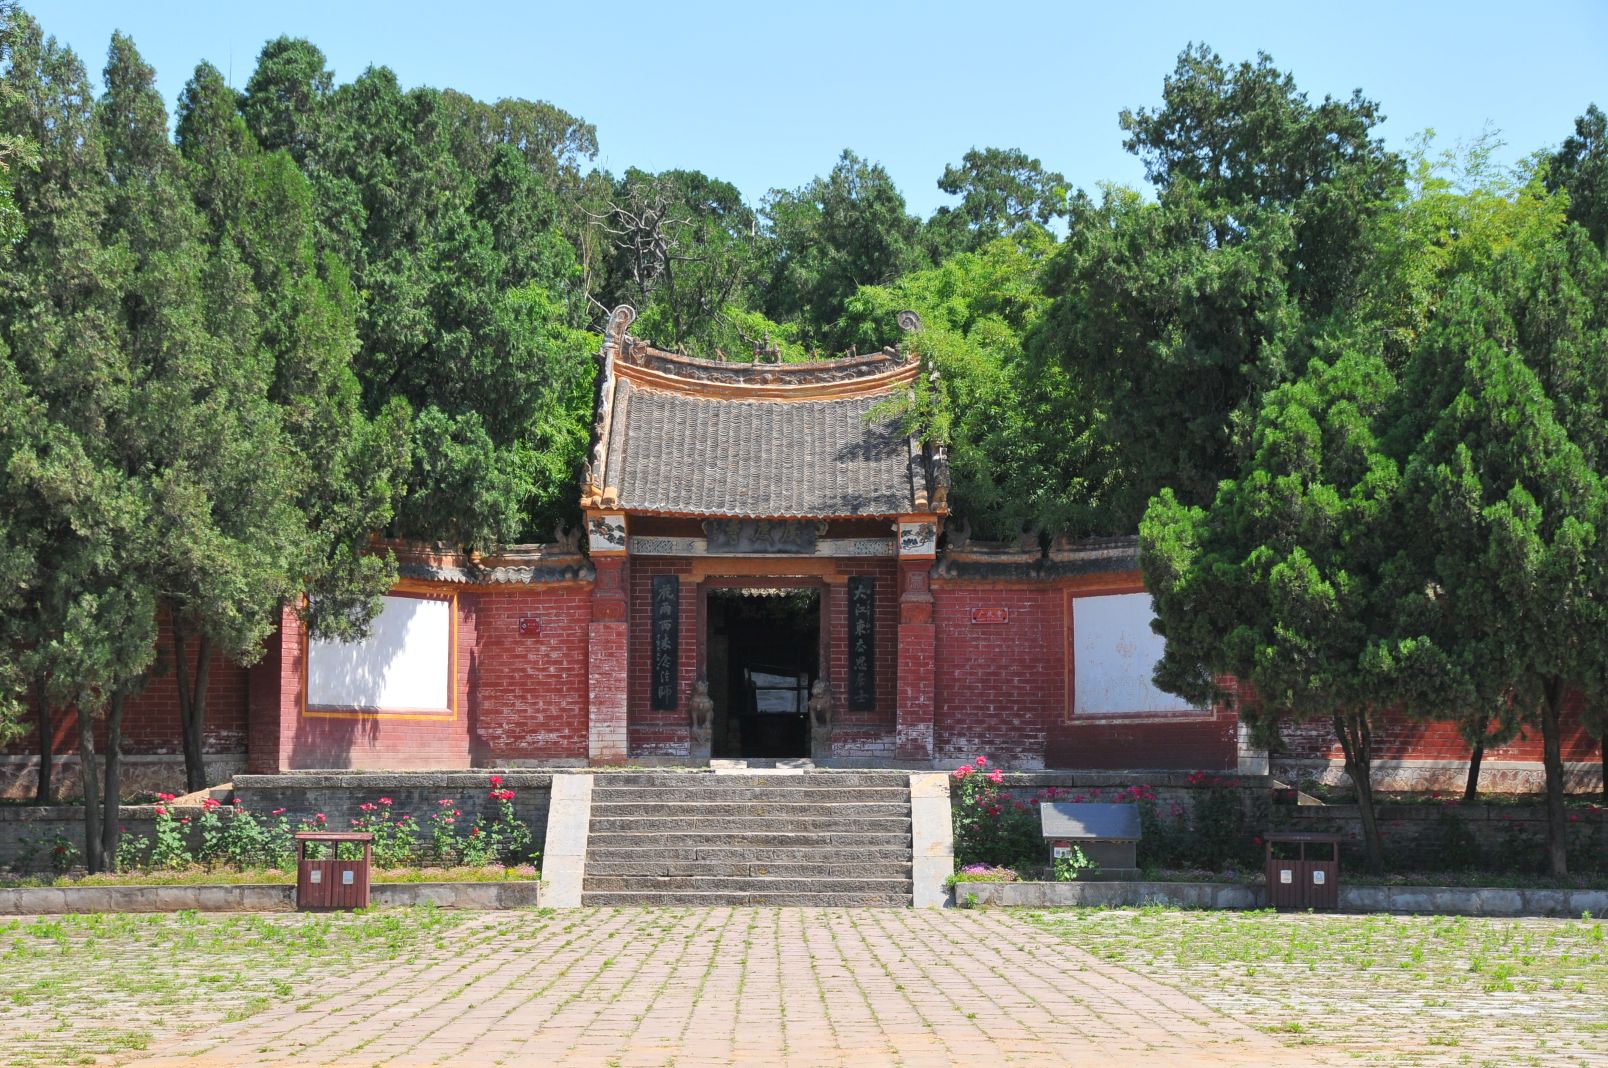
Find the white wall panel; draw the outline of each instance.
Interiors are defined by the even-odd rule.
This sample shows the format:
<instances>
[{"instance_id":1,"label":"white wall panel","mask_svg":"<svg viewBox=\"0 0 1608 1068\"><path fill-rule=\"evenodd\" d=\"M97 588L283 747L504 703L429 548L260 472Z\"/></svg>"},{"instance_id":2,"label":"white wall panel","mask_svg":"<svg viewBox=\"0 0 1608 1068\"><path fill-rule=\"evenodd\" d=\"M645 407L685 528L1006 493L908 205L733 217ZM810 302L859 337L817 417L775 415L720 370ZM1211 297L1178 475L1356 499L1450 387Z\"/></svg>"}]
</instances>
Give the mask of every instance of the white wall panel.
<instances>
[{"instance_id":1,"label":"white wall panel","mask_svg":"<svg viewBox=\"0 0 1608 1068\"><path fill-rule=\"evenodd\" d=\"M349 709L450 712L451 677L452 601L388 595L367 639L350 643L311 640L308 652L308 707L314 709Z\"/></svg>"},{"instance_id":2,"label":"white wall panel","mask_svg":"<svg viewBox=\"0 0 1608 1068\"><path fill-rule=\"evenodd\" d=\"M1164 639L1149 628L1154 614L1150 596L1146 593L1073 597L1074 714L1111 714L1188 711L1195 708L1184 700L1156 688L1150 679L1164 650Z\"/></svg>"}]
</instances>

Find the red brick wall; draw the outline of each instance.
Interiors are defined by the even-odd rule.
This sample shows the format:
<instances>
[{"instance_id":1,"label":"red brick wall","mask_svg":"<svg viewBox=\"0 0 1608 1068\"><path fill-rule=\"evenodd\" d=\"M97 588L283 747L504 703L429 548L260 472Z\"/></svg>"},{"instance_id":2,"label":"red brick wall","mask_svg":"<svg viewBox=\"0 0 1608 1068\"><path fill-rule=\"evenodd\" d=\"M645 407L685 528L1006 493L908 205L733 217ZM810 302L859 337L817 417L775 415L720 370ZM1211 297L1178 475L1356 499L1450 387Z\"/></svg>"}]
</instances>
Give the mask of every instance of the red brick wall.
<instances>
[{"instance_id":1,"label":"red brick wall","mask_svg":"<svg viewBox=\"0 0 1608 1068\"><path fill-rule=\"evenodd\" d=\"M935 759L956 764L982 755L1011 769L1045 767L1047 726L1060 715L1063 699L1064 651L1061 589L1044 584L1024 585L949 582L935 583L936 665ZM979 609L1004 609L1008 617L1005 623L973 623L973 611Z\"/></svg>"},{"instance_id":2,"label":"red brick wall","mask_svg":"<svg viewBox=\"0 0 1608 1068\"><path fill-rule=\"evenodd\" d=\"M1470 754L1469 747L1452 723L1415 721L1404 714L1376 717L1374 725L1374 760L1413 760L1466 761ZM1284 733L1288 756L1297 759L1343 759L1338 743L1327 719L1289 727ZM1563 761L1568 762L1595 762L1599 760L1599 744L1587 733L1582 720L1580 695L1574 693L1566 703L1564 716ZM1510 745L1486 749L1484 760L1492 762L1539 762L1543 759L1539 727L1526 728Z\"/></svg>"},{"instance_id":3,"label":"red brick wall","mask_svg":"<svg viewBox=\"0 0 1608 1068\"><path fill-rule=\"evenodd\" d=\"M591 587L579 585L517 586L480 592L475 597L477 643L471 655L467 709L471 748L477 766L528 760L585 759L587 755L587 644L591 605ZM521 617L534 621L535 627L523 636L519 631Z\"/></svg>"},{"instance_id":4,"label":"red brick wall","mask_svg":"<svg viewBox=\"0 0 1608 1068\"><path fill-rule=\"evenodd\" d=\"M691 562L685 559L634 558L630 565L628 600L629 642L629 673L627 697L628 749L630 756L687 756L689 749L690 720L684 704L696 678L698 641L697 586L683 583L680 590L677 665L677 707L673 709L651 709L651 608L652 580L654 576L690 574Z\"/></svg>"},{"instance_id":5,"label":"red brick wall","mask_svg":"<svg viewBox=\"0 0 1608 1068\"><path fill-rule=\"evenodd\" d=\"M471 766L468 721L470 675L479 633L477 595L465 593L458 595L456 664L457 712L455 718L409 718L387 713L308 717L301 714L304 643L299 627L293 635L288 628L282 643L285 686L295 686L293 701L282 693L280 707L286 710L279 726L279 769L362 769L425 770L465 768Z\"/></svg>"},{"instance_id":6,"label":"red brick wall","mask_svg":"<svg viewBox=\"0 0 1608 1068\"><path fill-rule=\"evenodd\" d=\"M1075 586L1107 581L1111 592L1133 592L1119 577L1088 576L1063 582L1016 583L945 579L934 583L937 642L937 760L956 763L983 755L1011 768L1150 769L1233 769L1237 763L1237 717L1225 710L1203 716L1072 717L1067 667L1071 638L1067 616L1068 592ZM1005 609L1007 622L973 622L973 609Z\"/></svg>"},{"instance_id":7,"label":"red brick wall","mask_svg":"<svg viewBox=\"0 0 1608 1068\"><path fill-rule=\"evenodd\" d=\"M182 755L176 676L171 669L171 629L165 617L158 622L159 647L168 659L169 670L152 678L143 692L128 699L124 715L122 751L130 755ZM204 749L207 754L243 754L247 744L247 670L214 654L208 681ZM54 751L58 756L77 752L77 721L73 711L57 709L53 714ZM30 707L26 717L26 733L1 748L0 753L25 756L37 753L37 722ZM195 654L192 647L187 667L194 676ZM97 729L97 746L104 742L104 731Z\"/></svg>"},{"instance_id":8,"label":"red brick wall","mask_svg":"<svg viewBox=\"0 0 1608 1068\"><path fill-rule=\"evenodd\" d=\"M837 566L838 576L828 588L828 622L827 671L834 703L833 752L843 756L894 757L898 679L898 564L896 559L841 560ZM875 583L875 708L857 711L850 708L848 684L848 614L846 578L850 576L871 576Z\"/></svg>"}]
</instances>

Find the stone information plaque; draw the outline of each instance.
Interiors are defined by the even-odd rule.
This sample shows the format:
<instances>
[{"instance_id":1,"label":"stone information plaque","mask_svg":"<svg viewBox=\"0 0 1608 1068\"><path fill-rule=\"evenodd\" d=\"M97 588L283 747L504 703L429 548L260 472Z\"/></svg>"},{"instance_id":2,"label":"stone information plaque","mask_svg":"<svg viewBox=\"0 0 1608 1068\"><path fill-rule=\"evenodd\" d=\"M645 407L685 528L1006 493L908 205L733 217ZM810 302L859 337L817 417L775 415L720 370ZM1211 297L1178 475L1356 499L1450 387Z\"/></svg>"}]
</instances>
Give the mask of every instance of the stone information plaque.
<instances>
[{"instance_id":1,"label":"stone information plaque","mask_svg":"<svg viewBox=\"0 0 1608 1068\"><path fill-rule=\"evenodd\" d=\"M651 707L655 709L674 709L678 704L677 683L679 628L679 601L680 579L673 575L661 575L652 577L651 598Z\"/></svg>"},{"instance_id":2,"label":"stone information plaque","mask_svg":"<svg viewBox=\"0 0 1608 1068\"><path fill-rule=\"evenodd\" d=\"M856 710L872 710L875 706L875 651L874 647L875 595L875 579L868 576L855 576L848 579L849 643L849 661L848 666L850 708Z\"/></svg>"}]
</instances>

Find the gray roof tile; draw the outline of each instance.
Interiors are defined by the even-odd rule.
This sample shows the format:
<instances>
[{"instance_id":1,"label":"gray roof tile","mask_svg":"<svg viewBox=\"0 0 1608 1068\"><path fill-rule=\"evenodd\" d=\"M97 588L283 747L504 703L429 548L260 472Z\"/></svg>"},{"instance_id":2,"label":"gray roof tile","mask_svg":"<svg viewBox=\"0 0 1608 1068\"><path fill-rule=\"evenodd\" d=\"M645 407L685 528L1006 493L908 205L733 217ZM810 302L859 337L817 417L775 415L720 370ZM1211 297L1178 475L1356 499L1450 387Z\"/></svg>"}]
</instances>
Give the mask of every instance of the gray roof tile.
<instances>
[{"instance_id":1,"label":"gray roof tile","mask_svg":"<svg viewBox=\"0 0 1608 1068\"><path fill-rule=\"evenodd\" d=\"M609 482L618 487L622 509L685 514L793 517L901 514L912 510L908 442L891 419L867 420L870 412L889 397L878 395L804 401L740 401L641 388L625 381L623 428L617 422L612 432Z\"/></svg>"}]
</instances>

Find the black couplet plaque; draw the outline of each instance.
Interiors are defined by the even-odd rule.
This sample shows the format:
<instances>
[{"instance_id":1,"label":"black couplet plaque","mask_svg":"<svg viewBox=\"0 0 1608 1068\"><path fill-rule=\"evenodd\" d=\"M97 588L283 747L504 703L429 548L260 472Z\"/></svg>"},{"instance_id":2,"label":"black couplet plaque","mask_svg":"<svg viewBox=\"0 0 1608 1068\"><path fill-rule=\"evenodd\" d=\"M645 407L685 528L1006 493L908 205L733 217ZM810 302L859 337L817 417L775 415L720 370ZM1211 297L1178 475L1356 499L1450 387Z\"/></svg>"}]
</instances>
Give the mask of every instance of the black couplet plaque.
<instances>
[{"instance_id":1,"label":"black couplet plaque","mask_svg":"<svg viewBox=\"0 0 1608 1068\"><path fill-rule=\"evenodd\" d=\"M870 710L875 708L875 579L864 576L855 576L848 579L848 624L849 653L848 664L850 707L854 710Z\"/></svg>"},{"instance_id":2,"label":"black couplet plaque","mask_svg":"<svg viewBox=\"0 0 1608 1068\"><path fill-rule=\"evenodd\" d=\"M655 709L675 709L678 702L677 686L679 631L679 603L680 579L673 574L652 577L651 617L651 707Z\"/></svg>"}]
</instances>

